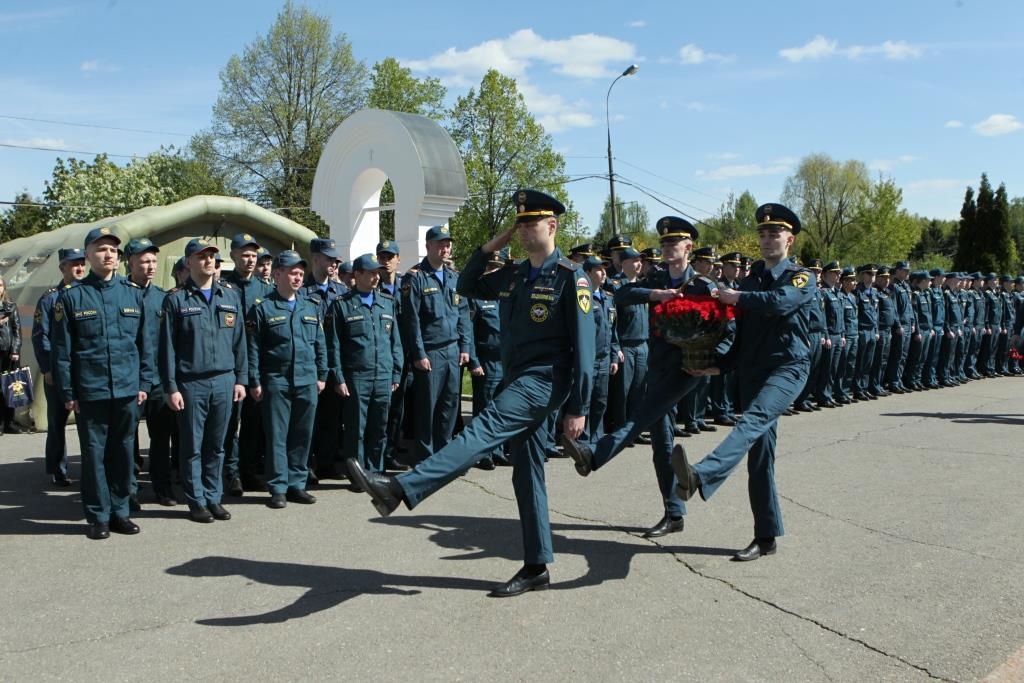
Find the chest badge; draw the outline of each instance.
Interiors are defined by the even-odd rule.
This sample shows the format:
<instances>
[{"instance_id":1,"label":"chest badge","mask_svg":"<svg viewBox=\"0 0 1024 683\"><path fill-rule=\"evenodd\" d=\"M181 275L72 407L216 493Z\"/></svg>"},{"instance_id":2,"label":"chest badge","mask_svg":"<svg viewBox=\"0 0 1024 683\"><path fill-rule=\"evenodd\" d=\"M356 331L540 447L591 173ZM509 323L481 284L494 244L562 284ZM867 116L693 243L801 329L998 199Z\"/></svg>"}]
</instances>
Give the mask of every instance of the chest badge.
<instances>
[{"instance_id":1,"label":"chest badge","mask_svg":"<svg viewBox=\"0 0 1024 683\"><path fill-rule=\"evenodd\" d=\"M547 305L542 303L534 303L530 309L530 317L532 321L539 323L544 322L549 316L549 309Z\"/></svg>"},{"instance_id":2,"label":"chest badge","mask_svg":"<svg viewBox=\"0 0 1024 683\"><path fill-rule=\"evenodd\" d=\"M224 318L225 327L232 328L235 326L236 319L236 315L233 313L225 313Z\"/></svg>"}]
</instances>

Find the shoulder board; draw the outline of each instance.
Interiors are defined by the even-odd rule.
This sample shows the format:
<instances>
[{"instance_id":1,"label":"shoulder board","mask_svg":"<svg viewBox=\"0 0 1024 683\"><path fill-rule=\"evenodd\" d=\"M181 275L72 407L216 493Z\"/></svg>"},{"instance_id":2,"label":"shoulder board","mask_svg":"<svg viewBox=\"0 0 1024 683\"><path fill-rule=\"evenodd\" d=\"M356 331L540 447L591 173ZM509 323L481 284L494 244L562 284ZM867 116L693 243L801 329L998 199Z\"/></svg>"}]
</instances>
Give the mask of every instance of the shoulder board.
<instances>
[{"instance_id":1,"label":"shoulder board","mask_svg":"<svg viewBox=\"0 0 1024 683\"><path fill-rule=\"evenodd\" d=\"M58 286L57 287L53 287L48 289L44 291L44 295L46 295L61 291L61 289L64 287ZM70 285L66 286L70 288Z\"/></svg>"},{"instance_id":2,"label":"shoulder board","mask_svg":"<svg viewBox=\"0 0 1024 683\"><path fill-rule=\"evenodd\" d=\"M235 289L236 287L235 285L223 279L222 279L218 281L218 284L228 289Z\"/></svg>"},{"instance_id":3,"label":"shoulder board","mask_svg":"<svg viewBox=\"0 0 1024 683\"><path fill-rule=\"evenodd\" d=\"M694 278L695 281L701 281L706 283L710 285L716 289L720 287L719 283L713 279L709 277L703 275L699 275Z\"/></svg>"},{"instance_id":4,"label":"shoulder board","mask_svg":"<svg viewBox=\"0 0 1024 683\"><path fill-rule=\"evenodd\" d=\"M578 264L571 260L565 257L561 257L558 261L559 266L570 271L574 271L578 268Z\"/></svg>"},{"instance_id":5,"label":"shoulder board","mask_svg":"<svg viewBox=\"0 0 1024 683\"><path fill-rule=\"evenodd\" d=\"M258 297L254 299L253 304L254 306L259 305L265 301L262 297Z\"/></svg>"},{"instance_id":6,"label":"shoulder board","mask_svg":"<svg viewBox=\"0 0 1024 683\"><path fill-rule=\"evenodd\" d=\"M356 294L356 289L351 289L339 296L338 299L347 301L353 298Z\"/></svg>"},{"instance_id":7,"label":"shoulder board","mask_svg":"<svg viewBox=\"0 0 1024 683\"><path fill-rule=\"evenodd\" d=\"M405 274L406 276L415 274L421 271L418 265L415 266L411 267L407 270Z\"/></svg>"},{"instance_id":8,"label":"shoulder board","mask_svg":"<svg viewBox=\"0 0 1024 683\"><path fill-rule=\"evenodd\" d=\"M390 293L385 290L377 290L376 295L386 299L394 300L394 296ZM354 289L350 291L355 291Z\"/></svg>"}]
</instances>

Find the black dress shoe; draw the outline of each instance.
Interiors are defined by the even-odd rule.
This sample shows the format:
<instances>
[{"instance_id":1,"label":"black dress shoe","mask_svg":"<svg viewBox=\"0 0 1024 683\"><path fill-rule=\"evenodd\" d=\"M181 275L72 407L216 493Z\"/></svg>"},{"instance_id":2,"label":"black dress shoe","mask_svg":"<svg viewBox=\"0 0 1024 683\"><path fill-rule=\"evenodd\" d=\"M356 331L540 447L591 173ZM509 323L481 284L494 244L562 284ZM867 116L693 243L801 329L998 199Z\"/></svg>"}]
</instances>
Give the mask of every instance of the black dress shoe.
<instances>
[{"instance_id":1,"label":"black dress shoe","mask_svg":"<svg viewBox=\"0 0 1024 683\"><path fill-rule=\"evenodd\" d=\"M211 503L206 507L215 520L226 521L231 519L231 514L221 504Z\"/></svg>"},{"instance_id":2,"label":"black dress shoe","mask_svg":"<svg viewBox=\"0 0 1024 683\"><path fill-rule=\"evenodd\" d=\"M172 507L177 505L177 501L170 490L154 490L155 496L159 505L167 507Z\"/></svg>"},{"instance_id":3,"label":"black dress shoe","mask_svg":"<svg viewBox=\"0 0 1024 683\"><path fill-rule=\"evenodd\" d=\"M837 404L833 401L824 401L817 404L818 408L826 408L833 409L837 407Z\"/></svg>"},{"instance_id":4,"label":"black dress shoe","mask_svg":"<svg viewBox=\"0 0 1024 683\"><path fill-rule=\"evenodd\" d=\"M821 407L818 405L813 403L809 403L809 404L813 411L820 411Z\"/></svg>"},{"instance_id":5,"label":"black dress shoe","mask_svg":"<svg viewBox=\"0 0 1024 683\"><path fill-rule=\"evenodd\" d=\"M578 440L572 439L563 433L559 438L561 444L565 453L574 461L575 468L580 476L588 476L592 470L592 465L593 453L590 447L586 444Z\"/></svg>"},{"instance_id":6,"label":"black dress shoe","mask_svg":"<svg viewBox=\"0 0 1024 683\"><path fill-rule=\"evenodd\" d=\"M693 423L685 425L685 432L692 435L699 434L701 430L697 424Z\"/></svg>"},{"instance_id":7,"label":"black dress shoe","mask_svg":"<svg viewBox=\"0 0 1024 683\"><path fill-rule=\"evenodd\" d=\"M353 483L369 494L374 506L382 517L387 517L397 508L404 498L404 492L394 477L364 471L358 462L350 458L346 462Z\"/></svg>"},{"instance_id":8,"label":"black dress shoe","mask_svg":"<svg viewBox=\"0 0 1024 683\"><path fill-rule=\"evenodd\" d=\"M55 486L62 487L71 487L72 481L65 475L57 474L52 476L52 482Z\"/></svg>"},{"instance_id":9,"label":"black dress shoe","mask_svg":"<svg viewBox=\"0 0 1024 683\"><path fill-rule=\"evenodd\" d=\"M474 466L475 468L490 471L495 469L495 465L493 459L489 457L486 457L477 462Z\"/></svg>"},{"instance_id":10,"label":"black dress shoe","mask_svg":"<svg viewBox=\"0 0 1024 683\"><path fill-rule=\"evenodd\" d=\"M645 434L641 434L636 437L634 444L651 445L652 442L650 436Z\"/></svg>"},{"instance_id":11,"label":"black dress shoe","mask_svg":"<svg viewBox=\"0 0 1024 683\"><path fill-rule=\"evenodd\" d=\"M190 509L189 514L189 518L193 521L199 523L214 523L214 518L210 511L205 508L201 508L199 509Z\"/></svg>"},{"instance_id":12,"label":"black dress shoe","mask_svg":"<svg viewBox=\"0 0 1024 683\"><path fill-rule=\"evenodd\" d=\"M713 425L708 424L701 421L698 425L699 430L703 432L716 432L717 428Z\"/></svg>"},{"instance_id":13,"label":"black dress shoe","mask_svg":"<svg viewBox=\"0 0 1024 683\"><path fill-rule=\"evenodd\" d=\"M307 505L310 505L316 503L316 497L301 489L293 488L289 488L286 493L286 499L290 502Z\"/></svg>"},{"instance_id":14,"label":"black dress shoe","mask_svg":"<svg viewBox=\"0 0 1024 683\"><path fill-rule=\"evenodd\" d=\"M666 514L655 526L649 529L643 534L642 538L656 538L664 536L668 534L680 532L684 530L684 518L673 519Z\"/></svg>"},{"instance_id":15,"label":"black dress shoe","mask_svg":"<svg viewBox=\"0 0 1024 683\"><path fill-rule=\"evenodd\" d=\"M241 497L244 495L244 491L241 479L238 477L231 477L228 481L225 487L226 494L233 497Z\"/></svg>"},{"instance_id":16,"label":"black dress shoe","mask_svg":"<svg viewBox=\"0 0 1024 683\"><path fill-rule=\"evenodd\" d=\"M763 556L774 554L777 549L775 538L770 537L756 538L745 548L734 555L732 561L742 562L756 560Z\"/></svg>"},{"instance_id":17,"label":"black dress shoe","mask_svg":"<svg viewBox=\"0 0 1024 683\"><path fill-rule=\"evenodd\" d=\"M795 410L791 407L790 407L785 410L781 413L785 416L793 416L797 414L797 411Z\"/></svg>"},{"instance_id":18,"label":"black dress shoe","mask_svg":"<svg viewBox=\"0 0 1024 683\"><path fill-rule=\"evenodd\" d=\"M489 597L511 597L520 595L527 592L546 589L550 583L550 576L545 566L541 565L539 569L525 566L517 572L513 578L506 583L497 587L489 593Z\"/></svg>"},{"instance_id":19,"label":"black dress shoe","mask_svg":"<svg viewBox=\"0 0 1024 683\"><path fill-rule=\"evenodd\" d=\"M690 499L700 488L700 483L699 478L687 460L685 449L678 444L673 447L670 458L670 464L677 478L676 493L685 501Z\"/></svg>"},{"instance_id":20,"label":"black dress shoe","mask_svg":"<svg viewBox=\"0 0 1024 683\"><path fill-rule=\"evenodd\" d=\"M730 427L734 427L737 423L729 417L717 417L713 420L714 424L721 426Z\"/></svg>"},{"instance_id":21,"label":"black dress shoe","mask_svg":"<svg viewBox=\"0 0 1024 683\"><path fill-rule=\"evenodd\" d=\"M813 408L809 402L805 402L799 404L795 407L796 411L801 412L813 412Z\"/></svg>"},{"instance_id":22,"label":"black dress shoe","mask_svg":"<svg viewBox=\"0 0 1024 683\"><path fill-rule=\"evenodd\" d=\"M851 403L851 399L849 397L843 396L844 397L840 397L835 400L837 404L842 405L847 405Z\"/></svg>"},{"instance_id":23,"label":"black dress shoe","mask_svg":"<svg viewBox=\"0 0 1024 683\"><path fill-rule=\"evenodd\" d=\"M136 524L126 517L113 516L110 521L109 526L110 531L121 534L130 535L138 534L140 531L140 527Z\"/></svg>"},{"instance_id":24,"label":"black dress shoe","mask_svg":"<svg viewBox=\"0 0 1024 683\"><path fill-rule=\"evenodd\" d=\"M411 468L409 466L393 458L385 458L385 470L389 471L393 471L400 472L409 470Z\"/></svg>"},{"instance_id":25,"label":"black dress shoe","mask_svg":"<svg viewBox=\"0 0 1024 683\"><path fill-rule=\"evenodd\" d=\"M284 509L287 505L286 498L284 494L272 494L267 506L272 509Z\"/></svg>"},{"instance_id":26,"label":"black dress shoe","mask_svg":"<svg viewBox=\"0 0 1024 683\"><path fill-rule=\"evenodd\" d=\"M101 523L97 522L89 525L87 532L87 537L92 540L103 540L109 538L110 534L108 523Z\"/></svg>"}]
</instances>

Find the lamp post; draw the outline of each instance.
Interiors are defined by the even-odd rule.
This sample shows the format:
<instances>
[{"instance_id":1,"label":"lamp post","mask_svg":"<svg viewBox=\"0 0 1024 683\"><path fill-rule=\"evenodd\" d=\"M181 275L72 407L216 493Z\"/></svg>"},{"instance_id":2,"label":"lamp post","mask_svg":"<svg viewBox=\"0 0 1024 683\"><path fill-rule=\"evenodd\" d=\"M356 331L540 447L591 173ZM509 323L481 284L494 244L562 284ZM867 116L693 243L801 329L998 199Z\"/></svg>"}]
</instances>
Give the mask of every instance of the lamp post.
<instances>
[{"instance_id":1,"label":"lamp post","mask_svg":"<svg viewBox=\"0 0 1024 683\"><path fill-rule=\"evenodd\" d=\"M606 94L606 120L607 142L607 152L609 175L611 223L613 235L618 233L614 177L612 149L610 131L609 100L611 91L615 84L621 78L635 74L639 68L636 64L632 64L613 80Z\"/></svg>"}]
</instances>

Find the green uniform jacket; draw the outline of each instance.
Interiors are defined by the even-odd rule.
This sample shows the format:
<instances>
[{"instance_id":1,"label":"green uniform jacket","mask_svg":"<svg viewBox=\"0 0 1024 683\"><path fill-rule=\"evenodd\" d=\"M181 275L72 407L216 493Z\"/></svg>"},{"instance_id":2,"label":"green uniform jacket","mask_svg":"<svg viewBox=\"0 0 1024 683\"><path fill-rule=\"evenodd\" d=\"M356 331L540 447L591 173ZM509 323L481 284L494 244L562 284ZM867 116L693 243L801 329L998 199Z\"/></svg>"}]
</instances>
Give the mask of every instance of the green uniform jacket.
<instances>
[{"instance_id":1,"label":"green uniform jacket","mask_svg":"<svg viewBox=\"0 0 1024 683\"><path fill-rule=\"evenodd\" d=\"M115 275L109 280L103 280L91 273L76 285L63 289L55 306L51 332L52 354L51 362L57 386L64 401L95 401L129 397L150 389L155 377L143 323L143 294L141 289L122 276Z\"/></svg>"},{"instance_id":2,"label":"green uniform jacket","mask_svg":"<svg viewBox=\"0 0 1024 683\"><path fill-rule=\"evenodd\" d=\"M246 321L248 336L249 386L308 386L327 379L327 344L316 305L302 296L296 296L294 310L289 309L289 304L275 290L264 299L255 299Z\"/></svg>"},{"instance_id":3,"label":"green uniform jacket","mask_svg":"<svg viewBox=\"0 0 1024 683\"><path fill-rule=\"evenodd\" d=\"M531 282L529 278L531 267L529 260L502 268L489 274L483 274L489 257L478 249L473 253L462 272L458 285L461 296L499 301L502 333L502 361L504 374L508 382L534 367L552 366L572 369L572 384L565 409L567 414L585 416L589 410L595 360L596 327L592 310L592 296L589 280L577 264L563 257L557 247L542 265L536 278Z\"/></svg>"},{"instance_id":4,"label":"green uniform jacket","mask_svg":"<svg viewBox=\"0 0 1024 683\"><path fill-rule=\"evenodd\" d=\"M158 352L160 377L165 393L169 395L178 391L179 382L211 377L228 372L233 374L235 384L246 386L249 378L245 335L239 295L234 289L215 282L212 287L211 302L207 302L195 283L190 279L181 287L173 289L165 297L162 313L160 347Z\"/></svg>"},{"instance_id":5,"label":"green uniform jacket","mask_svg":"<svg viewBox=\"0 0 1024 683\"><path fill-rule=\"evenodd\" d=\"M461 353L470 353L472 345L472 330L468 313L468 302L457 288L460 277L456 271L442 266L444 282L439 282L429 262L425 257L416 269L411 269L404 278L401 289L403 297L400 322L403 341L412 360L421 360L427 358L427 351L444 347L457 342Z\"/></svg>"},{"instance_id":6,"label":"green uniform jacket","mask_svg":"<svg viewBox=\"0 0 1024 683\"><path fill-rule=\"evenodd\" d=\"M397 323L395 299L385 291L375 290L372 307L368 307L363 303L357 290L351 290L331 305L325 324L332 326L334 331L329 350L329 364L332 380L340 384L355 377L372 377L386 374L389 384L396 384L400 382L403 359L403 349Z\"/></svg>"}]
</instances>

